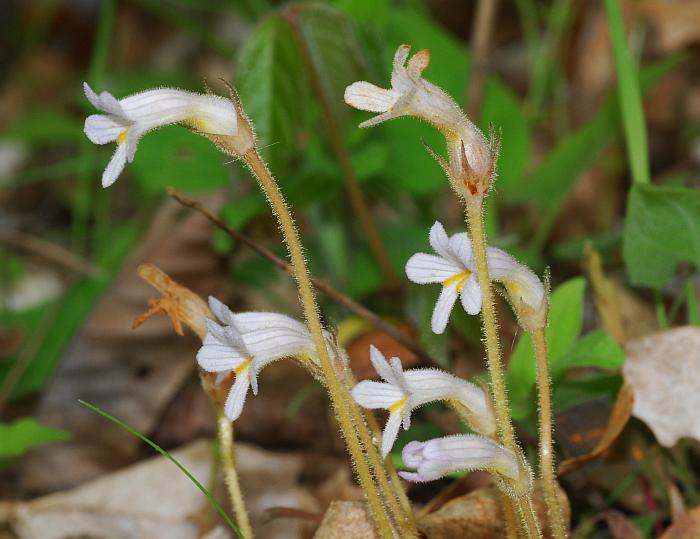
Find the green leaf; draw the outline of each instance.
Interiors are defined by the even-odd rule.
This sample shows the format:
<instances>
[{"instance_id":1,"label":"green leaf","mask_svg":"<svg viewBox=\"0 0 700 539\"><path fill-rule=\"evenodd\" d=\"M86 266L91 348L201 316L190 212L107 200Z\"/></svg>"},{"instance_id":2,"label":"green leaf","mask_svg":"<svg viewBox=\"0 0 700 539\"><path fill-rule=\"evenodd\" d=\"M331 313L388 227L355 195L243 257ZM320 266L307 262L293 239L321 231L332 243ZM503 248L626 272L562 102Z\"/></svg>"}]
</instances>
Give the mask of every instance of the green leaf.
<instances>
[{"instance_id":1,"label":"green leaf","mask_svg":"<svg viewBox=\"0 0 700 539\"><path fill-rule=\"evenodd\" d=\"M605 0L604 4L607 15L611 37L618 81L618 96L623 122L629 160L632 171L632 176L635 183L650 184L650 179L647 134L636 66L627 44L621 10L617 0Z\"/></svg>"},{"instance_id":2,"label":"green leaf","mask_svg":"<svg viewBox=\"0 0 700 539\"><path fill-rule=\"evenodd\" d=\"M515 94L504 84L497 79L491 79L486 85L480 118L482 132L489 133L489 123L502 130L502 149L498 161L498 174L497 193L506 192L520 180L530 161L532 150L532 145L526 117Z\"/></svg>"},{"instance_id":3,"label":"green leaf","mask_svg":"<svg viewBox=\"0 0 700 539\"><path fill-rule=\"evenodd\" d=\"M169 186L188 192L196 192L212 190L225 186L229 178L225 163L227 158L217 150L209 140L177 126L169 126L151 133L139 142L139 147L132 166L138 184L148 193L161 193Z\"/></svg>"},{"instance_id":4,"label":"green leaf","mask_svg":"<svg viewBox=\"0 0 700 539\"><path fill-rule=\"evenodd\" d=\"M623 237L623 257L632 284L660 288L673 277L677 265L682 262L690 262L700 269L700 191L683 187L634 184L628 198Z\"/></svg>"},{"instance_id":5,"label":"green leaf","mask_svg":"<svg viewBox=\"0 0 700 539\"><path fill-rule=\"evenodd\" d=\"M68 440L72 436L69 432L43 425L31 417L25 417L17 420L12 423L0 423L0 459L19 457L32 448L48 443Z\"/></svg>"},{"instance_id":6,"label":"green leaf","mask_svg":"<svg viewBox=\"0 0 700 539\"><path fill-rule=\"evenodd\" d=\"M614 369L621 368L624 361L624 352L604 330L596 330L579 339L570 350L559 357L551 366L551 375L554 380L563 376L566 370L573 367L594 367L608 369Z\"/></svg>"},{"instance_id":7,"label":"green leaf","mask_svg":"<svg viewBox=\"0 0 700 539\"><path fill-rule=\"evenodd\" d=\"M585 287L585 279L578 277L561 284L552 294L549 315L549 323L546 332L550 365L554 365L571 347L581 331L583 314L582 310ZM529 335L524 334L519 338L508 364L507 377L513 415L517 420L528 416L532 409L532 400L530 396L536 380L536 367L534 351Z\"/></svg>"},{"instance_id":8,"label":"green leaf","mask_svg":"<svg viewBox=\"0 0 700 539\"><path fill-rule=\"evenodd\" d=\"M349 84L363 78L364 64L361 47L355 32L353 20L344 13L331 6L313 2L301 4L290 24L296 24L305 48L308 52L310 62L316 75L322 98L335 118L342 124L349 117L350 109L344 102L344 91Z\"/></svg>"},{"instance_id":9,"label":"green leaf","mask_svg":"<svg viewBox=\"0 0 700 539\"><path fill-rule=\"evenodd\" d=\"M267 19L255 30L241 53L238 76L238 88L244 108L255 126L258 145L274 174L282 170L296 152L297 148L297 134L305 128L308 90L303 63L299 54L293 31L287 21L278 16Z\"/></svg>"}]
</instances>

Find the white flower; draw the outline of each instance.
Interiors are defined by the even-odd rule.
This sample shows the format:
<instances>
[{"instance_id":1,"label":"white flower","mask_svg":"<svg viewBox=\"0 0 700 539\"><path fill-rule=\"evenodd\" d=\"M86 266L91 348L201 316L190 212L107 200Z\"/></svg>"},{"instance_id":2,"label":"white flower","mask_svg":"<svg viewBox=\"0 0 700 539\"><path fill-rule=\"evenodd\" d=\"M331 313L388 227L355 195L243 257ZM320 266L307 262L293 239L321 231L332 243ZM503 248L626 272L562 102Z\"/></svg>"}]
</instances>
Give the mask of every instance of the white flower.
<instances>
[{"instance_id":1,"label":"white flower","mask_svg":"<svg viewBox=\"0 0 700 539\"><path fill-rule=\"evenodd\" d=\"M280 313L262 312L232 313L229 308L215 298L209 297L209 304L212 311L223 325L207 319L207 333L196 357L199 365L204 371L222 373L233 371L236 377L225 404L225 414L232 422L240 416L248 390L251 385L254 395L258 392L257 375L264 367L273 362L286 357L303 357L317 362L314 343L305 325L300 322Z\"/></svg>"},{"instance_id":2,"label":"white flower","mask_svg":"<svg viewBox=\"0 0 700 539\"><path fill-rule=\"evenodd\" d=\"M412 410L430 402L441 401L455 401L467 410L472 426L482 434L489 435L495 433L495 421L488 403L488 396L477 386L443 371L435 369L414 369L404 372L399 358L394 357L388 362L377 348L370 346L370 357L374 368L385 382L362 381L353 388L352 393L354 400L363 407L371 409L381 408L389 410L389 415L382 437L381 451L384 457L389 453L395 441L402 421L404 429L409 429Z\"/></svg>"},{"instance_id":3,"label":"white flower","mask_svg":"<svg viewBox=\"0 0 700 539\"><path fill-rule=\"evenodd\" d=\"M495 281L501 282L505 288L509 299L518 317L520 324L528 331L542 328L546 324L547 302L547 297L545 289L539 278L526 266L520 263L514 258L503 250L492 247L487 247L487 258L490 278Z\"/></svg>"},{"instance_id":4,"label":"white flower","mask_svg":"<svg viewBox=\"0 0 700 539\"><path fill-rule=\"evenodd\" d=\"M89 101L104 114L95 114L88 117L85 122L84 132L94 144L105 144L116 141L118 146L102 177L102 186L107 187L114 183L122 171L127 161L133 162L139 139L149 131L169 124L182 123L202 134L233 136L237 131L238 114L234 103L226 98L214 95L203 95L177 89L165 88L144 91L119 100L105 90L99 95L94 92L87 83L84 83L84 91Z\"/></svg>"},{"instance_id":5,"label":"white flower","mask_svg":"<svg viewBox=\"0 0 700 539\"><path fill-rule=\"evenodd\" d=\"M444 437L430 440L426 442L412 441L405 446L402 453L403 462L407 467L416 468L416 472L398 472L405 480L416 482L425 482L435 480L449 473L459 471L484 470L497 473L507 479L509 483L516 484L522 481L523 474L519 465L519 460L515 454L493 441L476 435L463 434Z\"/></svg>"},{"instance_id":6,"label":"white flower","mask_svg":"<svg viewBox=\"0 0 700 539\"><path fill-rule=\"evenodd\" d=\"M433 332L439 334L444 332L453 306L458 296L461 298L462 305L468 314L479 314L481 307L481 292L477 279L470 240L466 233L461 233L448 237L442 224L436 221L430 231L429 237L430 243L437 255L418 253L412 256L406 264L406 274L411 281L418 284L442 283L443 287L434 309L431 323Z\"/></svg>"},{"instance_id":7,"label":"white flower","mask_svg":"<svg viewBox=\"0 0 700 539\"><path fill-rule=\"evenodd\" d=\"M438 128L447 139L450 155L459 156L463 148L471 168L479 175L486 174L490 167L492 156L490 146L485 137L466 116L454 100L439 87L422 78L422 74L429 64L430 54L427 49L420 50L406 63L410 50L410 45L401 45L397 50L394 58L390 89L384 89L365 81L356 82L347 87L344 95L346 103L360 110L380 113L379 115L362 123L359 127L369 127L394 118L410 115L425 121Z\"/></svg>"}]
</instances>

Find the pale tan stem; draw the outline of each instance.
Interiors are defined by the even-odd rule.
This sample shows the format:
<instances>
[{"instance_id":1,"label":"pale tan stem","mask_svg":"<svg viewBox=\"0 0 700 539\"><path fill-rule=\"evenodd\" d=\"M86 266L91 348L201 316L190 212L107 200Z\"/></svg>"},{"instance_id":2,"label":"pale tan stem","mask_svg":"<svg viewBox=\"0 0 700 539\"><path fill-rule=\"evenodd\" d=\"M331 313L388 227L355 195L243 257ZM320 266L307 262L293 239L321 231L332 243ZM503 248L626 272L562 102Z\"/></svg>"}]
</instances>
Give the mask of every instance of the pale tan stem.
<instances>
[{"instance_id":1,"label":"pale tan stem","mask_svg":"<svg viewBox=\"0 0 700 539\"><path fill-rule=\"evenodd\" d=\"M470 118L476 122L479 116L485 82L487 74L487 61L497 6L499 0L478 0L472 33L473 64L471 80L469 86L469 91L467 111Z\"/></svg>"},{"instance_id":2,"label":"pale tan stem","mask_svg":"<svg viewBox=\"0 0 700 539\"><path fill-rule=\"evenodd\" d=\"M527 496L519 499L518 511L519 511L524 530L528 539L534 539L541 538L542 534L532 500L530 496Z\"/></svg>"},{"instance_id":3,"label":"pale tan stem","mask_svg":"<svg viewBox=\"0 0 700 539\"><path fill-rule=\"evenodd\" d=\"M518 520L517 513L513 499L505 493L501 491L500 495L500 499L502 507L504 520L504 525L507 539L518 539Z\"/></svg>"},{"instance_id":4,"label":"pale tan stem","mask_svg":"<svg viewBox=\"0 0 700 539\"><path fill-rule=\"evenodd\" d=\"M232 423L224 414L223 409L219 408L217 422L217 431L222 464L224 471L225 480L236 518L236 522L242 534L248 539L252 539L254 535L246 509L243 494L241 489L238 475L235 464L235 452Z\"/></svg>"},{"instance_id":5,"label":"pale tan stem","mask_svg":"<svg viewBox=\"0 0 700 539\"><path fill-rule=\"evenodd\" d=\"M342 387L328 352L326 345L314 292L295 223L277 184L255 149L244 154L243 159L259 182L260 186L267 198L277 219L289 252L294 271L294 276L298 286L298 292L304 315L318 355L331 402L347 445L350 455L353 460L360 484L367 498L371 514L381 536L386 539L394 537L391 524L383 509L382 500L372 478L372 474L354 429L350 411L343 406Z\"/></svg>"},{"instance_id":6,"label":"pale tan stem","mask_svg":"<svg viewBox=\"0 0 700 539\"><path fill-rule=\"evenodd\" d=\"M511 419L500 350L494 299L487 262L486 241L483 218L483 199L479 197L465 198L466 218L472 244L473 255L475 260L478 280L482 296L481 314L488 368L491 379L491 388L499 442L515 454L519 452ZM532 504L529 493L516 502L523 525L531 538L540 537L539 527L531 510Z\"/></svg>"},{"instance_id":7,"label":"pale tan stem","mask_svg":"<svg viewBox=\"0 0 700 539\"><path fill-rule=\"evenodd\" d=\"M564 539L567 535L562 511L557 494L557 484L554 469L553 438L552 433L553 423L546 337L544 327L530 333L534 346L537 370L538 407L539 423L539 448L540 464L539 469L552 537L556 539Z\"/></svg>"}]
</instances>

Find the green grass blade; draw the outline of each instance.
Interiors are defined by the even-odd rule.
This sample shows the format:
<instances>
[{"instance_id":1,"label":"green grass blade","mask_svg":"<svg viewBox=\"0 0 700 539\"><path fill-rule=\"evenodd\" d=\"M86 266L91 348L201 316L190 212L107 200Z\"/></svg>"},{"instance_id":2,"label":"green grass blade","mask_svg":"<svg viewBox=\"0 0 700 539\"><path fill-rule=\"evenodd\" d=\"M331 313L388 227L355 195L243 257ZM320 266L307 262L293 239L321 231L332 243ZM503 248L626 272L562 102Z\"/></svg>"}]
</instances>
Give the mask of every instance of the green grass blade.
<instances>
[{"instance_id":1,"label":"green grass blade","mask_svg":"<svg viewBox=\"0 0 700 539\"><path fill-rule=\"evenodd\" d=\"M226 512L218 502L202 484L176 459L169 453L154 442L127 424L96 406L82 399L78 399L79 403L118 425L150 446L156 451L168 459L176 465L180 471L186 475L204 495L230 527L241 539L246 539Z\"/></svg>"},{"instance_id":2,"label":"green grass blade","mask_svg":"<svg viewBox=\"0 0 700 539\"><path fill-rule=\"evenodd\" d=\"M627 45L623 20L618 0L605 0L605 7L608 19L618 80L618 94L623 121L629 161L634 183L650 184L650 177L647 134L643 111L641 95L634 61Z\"/></svg>"}]
</instances>

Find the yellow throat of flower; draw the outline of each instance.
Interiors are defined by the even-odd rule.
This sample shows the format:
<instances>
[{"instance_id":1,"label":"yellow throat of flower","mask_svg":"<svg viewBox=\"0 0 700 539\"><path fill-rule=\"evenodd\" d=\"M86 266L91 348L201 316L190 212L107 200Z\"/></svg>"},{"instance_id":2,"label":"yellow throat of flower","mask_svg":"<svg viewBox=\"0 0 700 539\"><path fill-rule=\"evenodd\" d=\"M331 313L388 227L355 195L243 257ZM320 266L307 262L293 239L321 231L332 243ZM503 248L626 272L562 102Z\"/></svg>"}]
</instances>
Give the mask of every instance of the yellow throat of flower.
<instances>
[{"instance_id":1,"label":"yellow throat of flower","mask_svg":"<svg viewBox=\"0 0 700 539\"><path fill-rule=\"evenodd\" d=\"M407 397L404 398L396 402L389 407L389 412L392 414L400 410L402 414L403 412L407 401Z\"/></svg>"},{"instance_id":2,"label":"yellow throat of flower","mask_svg":"<svg viewBox=\"0 0 700 539\"><path fill-rule=\"evenodd\" d=\"M124 143L128 134L128 129L126 129L120 133L117 138L117 143L120 144Z\"/></svg>"},{"instance_id":3,"label":"yellow throat of flower","mask_svg":"<svg viewBox=\"0 0 700 539\"><path fill-rule=\"evenodd\" d=\"M444 288L452 285L456 283L456 291L460 292L471 274L470 270L465 270L448 278L442 283Z\"/></svg>"},{"instance_id":4,"label":"yellow throat of flower","mask_svg":"<svg viewBox=\"0 0 700 539\"><path fill-rule=\"evenodd\" d=\"M247 358L245 362L235 369L234 372L237 377L239 376L249 368L255 356L251 356Z\"/></svg>"}]
</instances>

